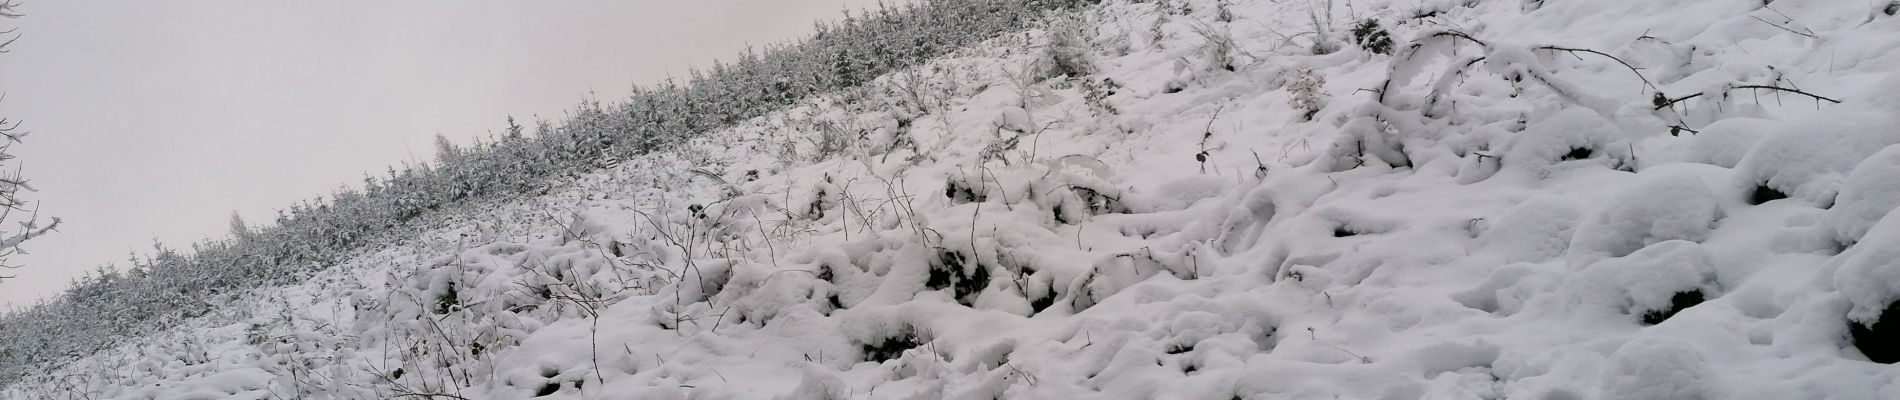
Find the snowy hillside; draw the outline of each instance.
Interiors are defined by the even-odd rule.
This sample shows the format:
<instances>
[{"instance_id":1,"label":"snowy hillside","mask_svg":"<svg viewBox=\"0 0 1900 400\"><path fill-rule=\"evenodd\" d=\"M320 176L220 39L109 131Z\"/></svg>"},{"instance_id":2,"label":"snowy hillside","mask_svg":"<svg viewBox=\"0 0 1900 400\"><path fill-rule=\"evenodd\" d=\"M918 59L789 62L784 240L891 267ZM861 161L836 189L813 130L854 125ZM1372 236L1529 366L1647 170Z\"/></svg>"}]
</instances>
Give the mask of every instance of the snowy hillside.
<instances>
[{"instance_id":1,"label":"snowy hillside","mask_svg":"<svg viewBox=\"0 0 1900 400\"><path fill-rule=\"evenodd\" d=\"M569 399L990 399L994 398L1211 399L1900 399L1900 311L1900 215L1900 83L1900 3L1857 0L1343 1L1177 0L1169 2L1113 1L848 90L819 97L659 153L635 157L545 196L457 216L419 237L368 251L301 284L262 290L206 316L13 384L0 397L119 399Z\"/></svg>"}]
</instances>

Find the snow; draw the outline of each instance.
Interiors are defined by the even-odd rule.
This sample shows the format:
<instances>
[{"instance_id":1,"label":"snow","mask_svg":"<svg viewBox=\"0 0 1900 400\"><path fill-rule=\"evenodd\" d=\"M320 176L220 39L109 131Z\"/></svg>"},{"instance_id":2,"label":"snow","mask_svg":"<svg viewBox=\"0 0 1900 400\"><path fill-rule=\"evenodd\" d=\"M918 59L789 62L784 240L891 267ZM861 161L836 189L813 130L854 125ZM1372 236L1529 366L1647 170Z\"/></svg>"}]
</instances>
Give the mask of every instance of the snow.
<instances>
[{"instance_id":1,"label":"snow","mask_svg":"<svg viewBox=\"0 0 1900 400\"><path fill-rule=\"evenodd\" d=\"M1667 400L1692 399L1712 397L1721 388L1713 387L1706 382L1707 363L1691 344L1672 339L1646 339L1633 340L1621 346L1610 356L1608 369L1602 381L1601 392L1603 398L1642 400Z\"/></svg>"},{"instance_id":2,"label":"snow","mask_svg":"<svg viewBox=\"0 0 1900 400\"><path fill-rule=\"evenodd\" d=\"M1580 223L1570 246L1570 254L1584 262L1595 256L1621 257L1664 241L1677 240L1700 241L1706 239L1721 217L1716 195L1698 176L1668 168L1654 168L1631 178L1628 187L1603 202Z\"/></svg>"},{"instance_id":3,"label":"snow","mask_svg":"<svg viewBox=\"0 0 1900 400\"><path fill-rule=\"evenodd\" d=\"M1762 139L1735 166L1742 186L1749 187L1760 185L1825 208L1831 206L1845 177L1854 167L1877 151L1900 142L1900 123L1891 112L1877 114L1812 116L1776 124L1775 131Z\"/></svg>"},{"instance_id":4,"label":"snow","mask_svg":"<svg viewBox=\"0 0 1900 400\"><path fill-rule=\"evenodd\" d=\"M1852 305L1847 318L1857 322L1872 322L1888 304L1900 298L1900 217L1889 217L1881 220L1860 243L1842 255L1841 265L1835 275L1835 284Z\"/></svg>"},{"instance_id":5,"label":"snow","mask_svg":"<svg viewBox=\"0 0 1900 400\"><path fill-rule=\"evenodd\" d=\"M1838 241L1850 244L1860 241L1877 222L1881 221L1893 210L1900 207L1900 181L1892 178L1900 175L1900 145L1887 147L1864 160L1846 177L1834 207L1827 211L1823 224L1831 228Z\"/></svg>"},{"instance_id":6,"label":"snow","mask_svg":"<svg viewBox=\"0 0 1900 400\"><path fill-rule=\"evenodd\" d=\"M374 247L302 284L266 289L186 325L124 344L5 389L4 397L177 398L372 398L437 394L470 398L881 399L1099 398L1502 399L1900 398L1900 370L1868 360L1848 337L1849 323L1871 323L1900 296L1900 185L1900 78L1900 20L1858 2L1598 2L1342 1L1330 14L1334 41L1361 18L1376 18L1396 40L1393 55L1346 45L1316 56L1308 2L1108 2L1084 12L1095 25L1090 77L1034 80L1047 32L1008 35L852 91L827 95L586 176L549 194L476 211L401 244ZM931 79L927 103L911 107L897 96L907 79ZM1124 89L1092 101L1080 81L1109 77ZM1794 88L1842 100L1839 104L1736 84ZM1672 99L1702 93L1667 107L1654 107L1655 89ZM1239 65L1229 72L1209 54L1232 55ZM1229 54L1203 31L1231 35ZM1762 201L1762 187L1790 197ZM1433 34L1453 30L1485 43ZM1618 58L1549 48L1593 49Z\"/></svg>"}]
</instances>

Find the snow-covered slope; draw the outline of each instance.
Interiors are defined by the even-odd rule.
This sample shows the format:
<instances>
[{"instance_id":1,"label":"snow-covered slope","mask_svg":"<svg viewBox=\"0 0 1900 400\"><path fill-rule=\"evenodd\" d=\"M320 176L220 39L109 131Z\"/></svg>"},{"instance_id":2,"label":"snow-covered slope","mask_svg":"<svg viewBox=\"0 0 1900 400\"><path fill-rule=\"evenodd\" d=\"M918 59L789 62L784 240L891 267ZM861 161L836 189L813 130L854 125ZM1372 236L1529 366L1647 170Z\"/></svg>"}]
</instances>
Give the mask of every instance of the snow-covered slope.
<instances>
[{"instance_id":1,"label":"snow-covered slope","mask_svg":"<svg viewBox=\"0 0 1900 400\"><path fill-rule=\"evenodd\" d=\"M1865 354L1854 344L1893 346L1895 322L1864 333L1900 294L1900 186L1900 4L1863 1L1384 1L1195 1L1108 3L1032 32L1005 37L853 91L832 94L585 178L562 192L470 215L409 242L375 249L302 285L271 289L172 331L130 343L6 389L7 398L213 399L218 398L812 398L1503 399L1900 398L1900 374L1888 353Z\"/></svg>"}]
</instances>

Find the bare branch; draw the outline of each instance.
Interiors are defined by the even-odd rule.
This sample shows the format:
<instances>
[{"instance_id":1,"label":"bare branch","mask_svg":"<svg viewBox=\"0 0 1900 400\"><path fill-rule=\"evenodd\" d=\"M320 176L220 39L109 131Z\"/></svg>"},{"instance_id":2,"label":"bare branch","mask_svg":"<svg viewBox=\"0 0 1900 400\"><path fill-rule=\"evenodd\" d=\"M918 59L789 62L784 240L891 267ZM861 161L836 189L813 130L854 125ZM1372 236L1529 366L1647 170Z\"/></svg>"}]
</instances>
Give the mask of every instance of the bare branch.
<instances>
[{"instance_id":1,"label":"bare branch","mask_svg":"<svg viewBox=\"0 0 1900 400\"><path fill-rule=\"evenodd\" d=\"M1837 104L1843 103L1836 99L1826 97L1796 89L1767 85L1740 85L1738 86L1731 86L1729 90L1740 89L1761 89L1774 90L1798 94L1814 98L1818 100L1822 100Z\"/></svg>"},{"instance_id":2,"label":"bare branch","mask_svg":"<svg viewBox=\"0 0 1900 400\"><path fill-rule=\"evenodd\" d=\"M9 18L17 18L24 15L14 9L21 4L13 0L0 0L0 17ZM14 36L0 43L0 53L5 53L9 50L5 49L21 36L16 34L17 28L12 28L0 31L0 35L13 34Z\"/></svg>"},{"instance_id":3,"label":"bare branch","mask_svg":"<svg viewBox=\"0 0 1900 400\"><path fill-rule=\"evenodd\" d=\"M1751 16L1751 18L1764 23L1781 29L1786 31L1811 38L1819 38L1815 34L1800 32L1783 25L1774 23L1763 19L1759 17L1755 17Z\"/></svg>"},{"instance_id":4,"label":"bare branch","mask_svg":"<svg viewBox=\"0 0 1900 400\"><path fill-rule=\"evenodd\" d=\"M1578 48L1571 48L1556 46L1541 46L1536 49L1570 52L1574 54L1579 52L1599 55L1616 61L1624 66L1634 73L1648 88L1659 90L1656 86L1641 73L1640 69L1617 57L1597 50Z\"/></svg>"},{"instance_id":5,"label":"bare branch","mask_svg":"<svg viewBox=\"0 0 1900 400\"><path fill-rule=\"evenodd\" d=\"M1659 110L1670 107L1680 102L1701 96L1703 93L1696 93L1677 98L1670 98L1661 92L1657 92L1653 100L1654 110Z\"/></svg>"},{"instance_id":6,"label":"bare branch","mask_svg":"<svg viewBox=\"0 0 1900 400\"><path fill-rule=\"evenodd\" d=\"M1730 85L1724 91L1730 91L1740 89L1774 90L1807 96L1817 100L1826 101L1837 104L1843 103L1842 101L1804 91L1797 89L1768 85ZM1658 91L1653 102L1655 110L1660 110L1674 105L1683 101L1702 96L1704 93L1696 93L1677 98L1669 98Z\"/></svg>"}]
</instances>

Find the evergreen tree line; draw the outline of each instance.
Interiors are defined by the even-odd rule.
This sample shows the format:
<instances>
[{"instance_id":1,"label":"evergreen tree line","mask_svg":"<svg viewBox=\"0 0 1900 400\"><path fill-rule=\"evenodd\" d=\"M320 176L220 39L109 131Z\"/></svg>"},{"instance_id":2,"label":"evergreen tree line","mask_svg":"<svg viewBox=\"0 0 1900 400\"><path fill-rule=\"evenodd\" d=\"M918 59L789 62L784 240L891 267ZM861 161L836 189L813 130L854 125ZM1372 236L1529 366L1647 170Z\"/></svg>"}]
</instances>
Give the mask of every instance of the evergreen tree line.
<instances>
[{"instance_id":1,"label":"evergreen tree line","mask_svg":"<svg viewBox=\"0 0 1900 400\"><path fill-rule=\"evenodd\" d=\"M767 113L813 95L852 87L891 72L1007 32L1024 29L1047 12L1092 4L1098 0L928 0L901 7L885 6L816 27L816 33L800 41L744 51L735 59L636 91L621 103L585 100L559 123L539 119L530 130L509 118L504 131L466 147L437 137L437 162L365 177L362 189L343 188L326 199L309 200L279 211L272 226L252 229L234 216L232 238L195 244L186 253L155 244L152 254L132 257L128 268L103 267L72 284L63 294L0 318L0 386L105 349L122 339L164 328L211 311L220 301L257 287L292 283L344 260L356 249L418 233L440 219L443 208L545 193L556 182L612 165L617 159L666 149L689 138Z\"/></svg>"}]
</instances>

